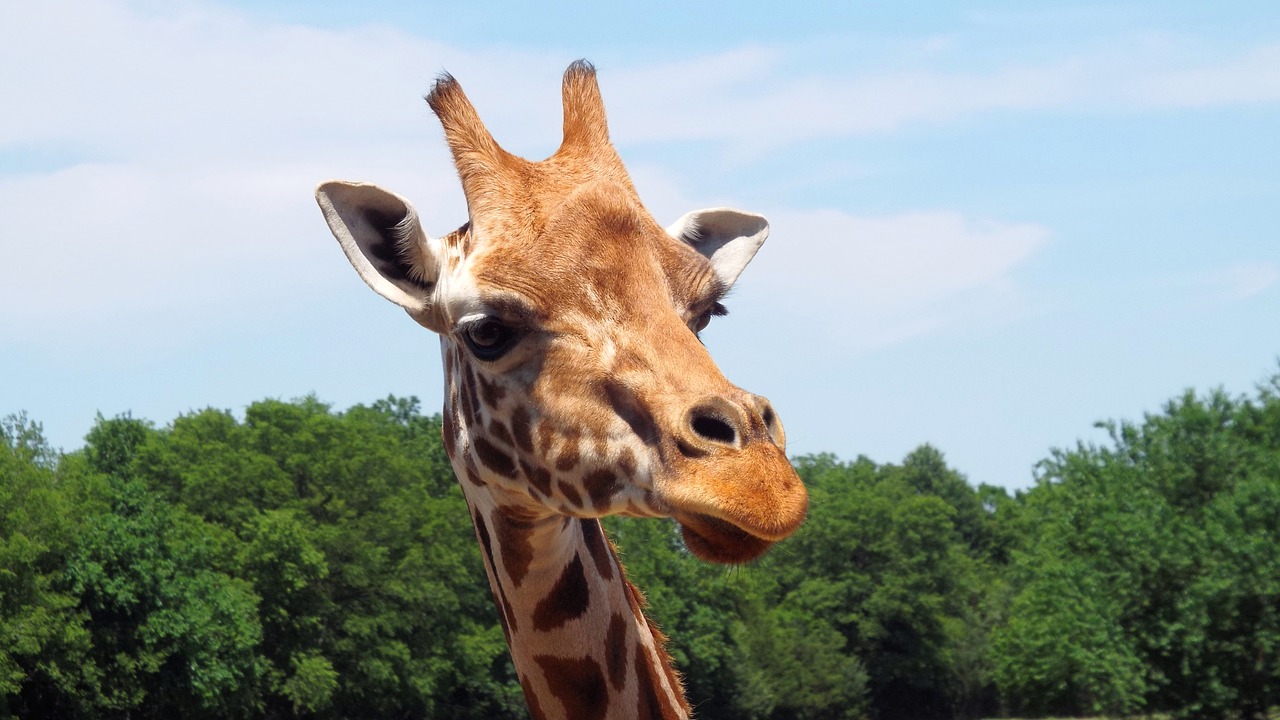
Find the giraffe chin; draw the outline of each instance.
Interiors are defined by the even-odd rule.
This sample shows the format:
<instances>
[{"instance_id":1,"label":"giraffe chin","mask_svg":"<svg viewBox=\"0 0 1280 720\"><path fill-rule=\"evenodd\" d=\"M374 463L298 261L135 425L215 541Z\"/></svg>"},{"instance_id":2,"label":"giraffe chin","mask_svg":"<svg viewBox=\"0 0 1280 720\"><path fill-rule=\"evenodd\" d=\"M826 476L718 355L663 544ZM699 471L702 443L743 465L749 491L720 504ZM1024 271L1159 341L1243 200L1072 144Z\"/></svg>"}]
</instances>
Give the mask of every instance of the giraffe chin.
<instances>
[{"instance_id":1,"label":"giraffe chin","mask_svg":"<svg viewBox=\"0 0 1280 720\"><path fill-rule=\"evenodd\" d=\"M685 545L694 555L705 561L720 564L742 564L760 557L773 545L772 541L761 539L724 520L701 514L680 516L676 519L680 525Z\"/></svg>"}]
</instances>

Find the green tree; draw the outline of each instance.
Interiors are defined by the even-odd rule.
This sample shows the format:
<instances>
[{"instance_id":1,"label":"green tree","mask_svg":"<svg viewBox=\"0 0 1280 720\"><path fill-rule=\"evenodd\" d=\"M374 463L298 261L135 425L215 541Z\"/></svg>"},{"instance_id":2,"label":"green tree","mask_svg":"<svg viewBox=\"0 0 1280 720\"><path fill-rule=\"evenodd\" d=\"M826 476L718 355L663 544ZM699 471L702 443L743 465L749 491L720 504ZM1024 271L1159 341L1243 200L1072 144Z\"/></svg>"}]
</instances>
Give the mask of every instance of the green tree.
<instances>
[{"instance_id":1,"label":"green tree","mask_svg":"<svg viewBox=\"0 0 1280 720\"><path fill-rule=\"evenodd\" d=\"M863 457L845 464L828 455L801 457L795 463L811 494L811 513L805 525L764 564L776 587L770 602L789 617L780 625L801 636L795 640L826 661L818 665L802 662L792 675L815 672L814 689L824 686L815 676L845 677L844 690L865 693L869 705L859 705L846 696L829 707L855 708L881 718L949 716L957 711L974 712L990 694L990 672L985 653L989 628L980 624L990 617L981 578L988 577L989 511L963 477L947 467L940 453L926 445L909 455L902 465L878 465ZM821 711L794 717L825 716Z\"/></svg>"},{"instance_id":2,"label":"green tree","mask_svg":"<svg viewBox=\"0 0 1280 720\"><path fill-rule=\"evenodd\" d=\"M73 699L86 688L80 662L92 644L76 596L58 585L62 569L74 547L84 508L77 497L60 486L57 468L60 458L45 442L40 426L21 414L0 419L0 716L38 717L68 716L75 711Z\"/></svg>"},{"instance_id":3,"label":"green tree","mask_svg":"<svg viewBox=\"0 0 1280 720\"><path fill-rule=\"evenodd\" d=\"M246 717L255 714L262 668L256 652L262 635L257 615L258 599L246 582L229 574L230 562L225 553L227 533L167 503L131 474L137 453L155 431L130 417L99 421L90 433L84 454L88 473L106 473L102 489L108 507L88 519L64 570L62 584L77 597L93 642L83 667L89 691L83 698L92 716L197 717Z\"/></svg>"},{"instance_id":4,"label":"green tree","mask_svg":"<svg viewBox=\"0 0 1280 720\"><path fill-rule=\"evenodd\" d=\"M1259 717L1278 700L1280 669L1276 659L1280 644L1280 555L1280 400L1277 375L1252 398L1231 398L1219 391L1200 397L1188 392L1139 424L1106 424L1112 443L1057 452L1041 466L1040 482L1026 497L1017 522L1020 541L1009 576L1015 589L1007 623L996 632L997 676L1004 696L1014 709L1125 713L1141 708L1189 717Z\"/></svg>"},{"instance_id":5,"label":"green tree","mask_svg":"<svg viewBox=\"0 0 1280 720\"><path fill-rule=\"evenodd\" d=\"M249 406L242 423L226 412L207 410L184 417L139 446L133 468L150 488L225 532L236 571L260 599L265 708L268 716L379 717L404 713L458 717L513 717L523 713L523 704L487 588L467 509L440 445L440 419L422 416L416 400L392 398L338 413L311 397L292 402L264 401Z\"/></svg>"}]
</instances>

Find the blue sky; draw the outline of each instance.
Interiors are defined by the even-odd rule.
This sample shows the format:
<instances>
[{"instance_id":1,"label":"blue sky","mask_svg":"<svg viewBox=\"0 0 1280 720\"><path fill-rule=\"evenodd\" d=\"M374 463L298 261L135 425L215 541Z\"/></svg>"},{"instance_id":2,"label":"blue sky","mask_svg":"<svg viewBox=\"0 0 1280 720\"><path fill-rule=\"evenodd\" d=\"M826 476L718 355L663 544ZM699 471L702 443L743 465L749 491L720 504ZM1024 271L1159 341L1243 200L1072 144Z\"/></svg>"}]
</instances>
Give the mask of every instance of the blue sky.
<instances>
[{"instance_id":1,"label":"blue sky","mask_svg":"<svg viewBox=\"0 0 1280 720\"><path fill-rule=\"evenodd\" d=\"M700 206L731 205L769 215L773 234L705 337L730 379L773 400L787 426L790 450L895 461L920 443L933 443L972 481L1024 488L1049 449L1105 439L1095 420L1140 417L1188 387L1244 393L1280 365L1280 10L1272 3L926 4L829 3L781 10L777 3L515 4L65 1L8 7L0 53L0 218L0 415L25 409L62 448L76 448L96 415L128 412L160 422L206 406L239 410L256 399L314 394L341 407L395 393L439 407L441 380L436 340L359 283L310 199L314 183L332 177L377 181L415 200L429 232L441 235L465 221L465 207L437 127L420 98L442 69L458 77L501 143L518 154L542 158L559 144L559 74L576 57L596 62L616 143L649 207L662 223Z\"/></svg>"}]
</instances>

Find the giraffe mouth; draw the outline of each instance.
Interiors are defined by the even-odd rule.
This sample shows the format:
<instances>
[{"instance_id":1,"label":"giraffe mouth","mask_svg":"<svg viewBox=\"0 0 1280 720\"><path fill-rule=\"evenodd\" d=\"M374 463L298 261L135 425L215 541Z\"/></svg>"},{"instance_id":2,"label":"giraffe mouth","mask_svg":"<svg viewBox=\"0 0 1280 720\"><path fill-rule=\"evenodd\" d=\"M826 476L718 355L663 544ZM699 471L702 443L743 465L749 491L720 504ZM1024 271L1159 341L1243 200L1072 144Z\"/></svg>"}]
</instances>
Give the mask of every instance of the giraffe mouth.
<instances>
[{"instance_id":1,"label":"giraffe mouth","mask_svg":"<svg viewBox=\"0 0 1280 720\"><path fill-rule=\"evenodd\" d=\"M704 514L680 514L677 518L685 545L694 555L705 561L721 564L739 564L748 562L761 556L773 545L772 541L762 539L727 521Z\"/></svg>"},{"instance_id":2,"label":"giraffe mouth","mask_svg":"<svg viewBox=\"0 0 1280 720\"><path fill-rule=\"evenodd\" d=\"M676 467L673 473L656 478L655 493L681 527L685 545L694 555L708 562L724 564L742 564L760 557L775 543L792 535L802 523L807 513L808 495L801 480L779 447L773 442L746 443L741 449L712 455L709 462L692 462Z\"/></svg>"}]
</instances>

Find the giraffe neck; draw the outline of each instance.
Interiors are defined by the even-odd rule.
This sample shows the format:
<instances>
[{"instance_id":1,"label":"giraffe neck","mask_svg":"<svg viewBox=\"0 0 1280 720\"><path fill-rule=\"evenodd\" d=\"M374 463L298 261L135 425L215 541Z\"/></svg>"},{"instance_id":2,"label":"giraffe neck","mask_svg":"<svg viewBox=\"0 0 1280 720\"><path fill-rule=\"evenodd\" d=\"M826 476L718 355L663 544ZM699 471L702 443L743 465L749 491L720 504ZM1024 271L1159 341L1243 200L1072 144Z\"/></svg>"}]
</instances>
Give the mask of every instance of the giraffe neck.
<instances>
[{"instance_id":1,"label":"giraffe neck","mask_svg":"<svg viewBox=\"0 0 1280 720\"><path fill-rule=\"evenodd\" d=\"M664 648L664 637L644 616L640 593L626 580L619 560L597 519L573 518L524 505L502 504L486 489L462 482L481 546L493 595L532 718L688 718L690 713L679 679Z\"/></svg>"}]
</instances>

